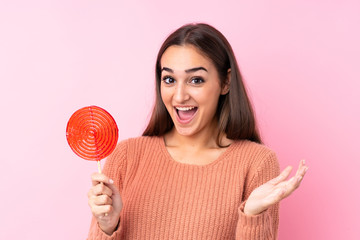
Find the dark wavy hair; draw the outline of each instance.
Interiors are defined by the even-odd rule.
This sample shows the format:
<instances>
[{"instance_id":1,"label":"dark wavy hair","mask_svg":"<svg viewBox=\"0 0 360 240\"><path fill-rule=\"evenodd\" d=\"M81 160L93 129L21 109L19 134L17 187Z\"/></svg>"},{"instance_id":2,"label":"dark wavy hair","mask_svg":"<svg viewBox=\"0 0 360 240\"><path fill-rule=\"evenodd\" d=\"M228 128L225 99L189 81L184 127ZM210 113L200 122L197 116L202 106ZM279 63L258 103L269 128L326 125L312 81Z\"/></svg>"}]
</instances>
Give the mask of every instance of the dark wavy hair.
<instances>
[{"instance_id":1,"label":"dark wavy hair","mask_svg":"<svg viewBox=\"0 0 360 240\"><path fill-rule=\"evenodd\" d=\"M225 85L227 80L228 70L231 69L230 84L228 93L224 95L220 95L217 108L216 117L218 121L218 130L217 143L220 147L221 133L225 133L227 138L234 140L245 139L259 143L262 143L257 127L253 109L245 88L233 50L226 38L217 29L207 24L199 23L197 24L188 24L181 27L168 36L162 45L158 53L157 57L155 73L156 77L156 98L155 103L150 120L147 127L143 133L143 136L162 136L173 128L174 124L162 100L160 91L161 77L161 67L160 62L162 56L169 46L176 45L180 46L189 45L194 46L212 61L216 68L221 82L221 86Z\"/></svg>"}]
</instances>

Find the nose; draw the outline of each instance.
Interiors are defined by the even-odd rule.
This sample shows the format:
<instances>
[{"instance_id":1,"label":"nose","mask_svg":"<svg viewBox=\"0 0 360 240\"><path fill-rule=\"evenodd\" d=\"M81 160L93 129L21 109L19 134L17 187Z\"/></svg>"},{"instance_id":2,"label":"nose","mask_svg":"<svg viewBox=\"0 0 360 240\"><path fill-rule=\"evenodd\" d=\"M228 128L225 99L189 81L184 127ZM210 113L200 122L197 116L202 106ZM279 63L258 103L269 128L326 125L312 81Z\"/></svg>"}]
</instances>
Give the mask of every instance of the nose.
<instances>
[{"instance_id":1,"label":"nose","mask_svg":"<svg viewBox=\"0 0 360 240\"><path fill-rule=\"evenodd\" d=\"M187 86L183 83L178 83L175 88L174 99L177 103L183 103L189 100L190 96L187 90Z\"/></svg>"}]
</instances>

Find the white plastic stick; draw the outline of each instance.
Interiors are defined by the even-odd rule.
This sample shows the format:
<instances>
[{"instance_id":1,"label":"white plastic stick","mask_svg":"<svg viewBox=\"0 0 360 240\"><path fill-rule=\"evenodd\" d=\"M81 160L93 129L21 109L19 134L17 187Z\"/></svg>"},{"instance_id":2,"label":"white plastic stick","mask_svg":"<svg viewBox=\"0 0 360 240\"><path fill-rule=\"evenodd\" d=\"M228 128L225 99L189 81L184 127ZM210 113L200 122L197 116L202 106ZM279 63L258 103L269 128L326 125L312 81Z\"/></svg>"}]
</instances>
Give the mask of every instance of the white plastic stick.
<instances>
[{"instance_id":1,"label":"white plastic stick","mask_svg":"<svg viewBox=\"0 0 360 240\"><path fill-rule=\"evenodd\" d=\"M98 168L98 172L101 173L103 173L101 171L101 167L100 160L97 161Z\"/></svg>"}]
</instances>

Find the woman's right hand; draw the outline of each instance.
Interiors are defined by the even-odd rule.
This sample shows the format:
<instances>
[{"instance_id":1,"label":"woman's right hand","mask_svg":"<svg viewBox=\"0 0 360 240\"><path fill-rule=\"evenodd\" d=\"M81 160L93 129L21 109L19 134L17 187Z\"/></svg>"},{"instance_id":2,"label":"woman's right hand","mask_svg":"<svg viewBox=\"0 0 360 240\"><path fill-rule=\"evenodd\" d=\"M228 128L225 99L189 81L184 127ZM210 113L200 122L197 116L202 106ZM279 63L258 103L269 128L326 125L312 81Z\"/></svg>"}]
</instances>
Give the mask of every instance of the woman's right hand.
<instances>
[{"instance_id":1,"label":"woman's right hand","mask_svg":"<svg viewBox=\"0 0 360 240\"><path fill-rule=\"evenodd\" d=\"M96 219L102 231L109 235L111 235L116 229L119 223L120 219L120 213L123 206L122 200L118 188L114 185L112 180L104 174L99 173L95 173L91 175L92 183L92 187L88 193L88 203L91 209L93 215Z\"/></svg>"}]
</instances>

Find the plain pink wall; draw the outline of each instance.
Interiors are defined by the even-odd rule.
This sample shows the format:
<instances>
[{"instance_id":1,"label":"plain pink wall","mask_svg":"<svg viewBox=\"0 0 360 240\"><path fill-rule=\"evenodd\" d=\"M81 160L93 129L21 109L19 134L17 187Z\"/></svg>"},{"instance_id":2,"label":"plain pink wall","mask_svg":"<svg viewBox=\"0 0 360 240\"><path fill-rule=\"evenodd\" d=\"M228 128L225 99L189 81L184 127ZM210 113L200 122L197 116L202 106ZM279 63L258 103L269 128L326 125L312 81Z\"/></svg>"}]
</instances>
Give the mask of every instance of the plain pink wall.
<instances>
[{"instance_id":1,"label":"plain pink wall","mask_svg":"<svg viewBox=\"0 0 360 240\"><path fill-rule=\"evenodd\" d=\"M118 123L121 139L141 135L152 106L155 56L162 42L169 33L181 25L191 22L208 22L223 32L233 46L255 107L262 134L266 143L277 152L282 168L288 165L297 165L300 159L305 158L310 168L302 186L281 204L280 239L360 239L360 194L357 186L360 166L359 134L360 112L359 92L360 88L360 1L335 0L331 1L301 0L201 1L185 0L174 2L167 1L73 0L0 0L0 56L1 158L0 239L85 239L91 217L86 195L90 185L90 174L97 170L96 163L79 159L68 147L65 136L66 123L73 112L81 107L93 104L103 107L111 113Z\"/></svg>"}]
</instances>

